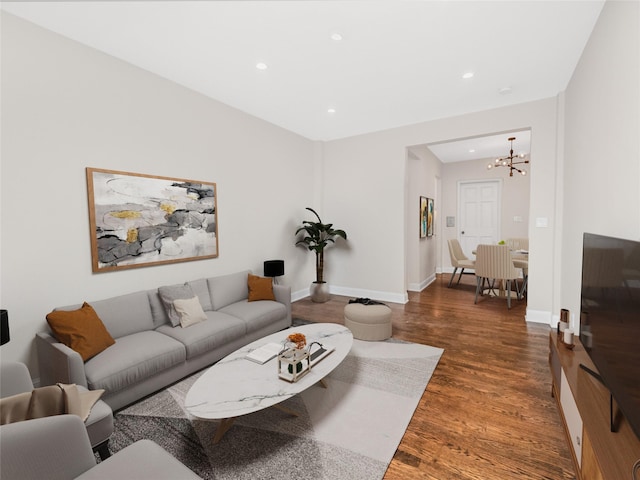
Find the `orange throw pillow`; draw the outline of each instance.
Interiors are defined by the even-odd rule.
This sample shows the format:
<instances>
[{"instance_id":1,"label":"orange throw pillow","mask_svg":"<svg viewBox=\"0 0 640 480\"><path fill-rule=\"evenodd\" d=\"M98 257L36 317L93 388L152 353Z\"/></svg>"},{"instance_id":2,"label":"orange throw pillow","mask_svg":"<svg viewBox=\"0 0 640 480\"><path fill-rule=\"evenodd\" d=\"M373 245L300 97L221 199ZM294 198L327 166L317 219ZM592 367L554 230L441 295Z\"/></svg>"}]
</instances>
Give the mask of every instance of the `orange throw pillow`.
<instances>
[{"instance_id":1,"label":"orange throw pillow","mask_svg":"<svg viewBox=\"0 0 640 480\"><path fill-rule=\"evenodd\" d=\"M56 339L70 348L79 353L85 362L115 343L115 341L109 333L93 308L86 301L80 309L71 311L58 310L50 313L45 317Z\"/></svg>"},{"instance_id":2,"label":"orange throw pillow","mask_svg":"<svg viewBox=\"0 0 640 480\"><path fill-rule=\"evenodd\" d=\"M248 296L248 301L267 300L276 300L273 291L273 284L271 278L261 277L250 274L248 276L248 287L249 291Z\"/></svg>"}]
</instances>

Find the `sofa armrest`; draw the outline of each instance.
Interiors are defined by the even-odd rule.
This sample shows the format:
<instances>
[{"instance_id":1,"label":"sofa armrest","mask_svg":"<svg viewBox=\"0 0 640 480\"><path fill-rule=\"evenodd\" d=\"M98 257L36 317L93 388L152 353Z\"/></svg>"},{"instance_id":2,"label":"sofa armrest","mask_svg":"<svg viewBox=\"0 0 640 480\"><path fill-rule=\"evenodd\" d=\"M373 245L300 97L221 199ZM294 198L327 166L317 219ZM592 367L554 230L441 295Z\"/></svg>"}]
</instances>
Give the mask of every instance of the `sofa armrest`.
<instances>
[{"instance_id":1,"label":"sofa armrest","mask_svg":"<svg viewBox=\"0 0 640 480\"><path fill-rule=\"evenodd\" d=\"M75 384L88 388L88 385L84 368L84 363L79 353L59 342L47 332L40 332L36 334L36 345L40 377L40 386L52 385L56 383Z\"/></svg>"},{"instance_id":2,"label":"sofa armrest","mask_svg":"<svg viewBox=\"0 0 640 480\"><path fill-rule=\"evenodd\" d=\"M274 284L273 289L274 295L277 302L284 304L287 309L287 315L290 323L291 321L292 312L291 305L291 290L290 286L287 286L278 284Z\"/></svg>"},{"instance_id":3,"label":"sofa armrest","mask_svg":"<svg viewBox=\"0 0 640 480\"><path fill-rule=\"evenodd\" d=\"M2 478L8 480L72 479L78 476L95 466L96 461L90 445L85 426L80 417L73 415L57 415L7 424L0 427L0 457Z\"/></svg>"}]
</instances>

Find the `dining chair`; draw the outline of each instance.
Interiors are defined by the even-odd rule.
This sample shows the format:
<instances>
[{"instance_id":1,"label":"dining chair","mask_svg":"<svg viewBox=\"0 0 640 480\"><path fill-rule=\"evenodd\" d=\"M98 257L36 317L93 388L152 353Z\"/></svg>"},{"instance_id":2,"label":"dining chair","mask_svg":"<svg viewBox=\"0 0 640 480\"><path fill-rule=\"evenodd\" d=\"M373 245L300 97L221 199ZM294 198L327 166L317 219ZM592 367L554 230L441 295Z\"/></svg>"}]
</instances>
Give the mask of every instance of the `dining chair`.
<instances>
[{"instance_id":1,"label":"dining chair","mask_svg":"<svg viewBox=\"0 0 640 480\"><path fill-rule=\"evenodd\" d=\"M520 290L520 297L523 298L526 296L528 283L528 260L527 256L520 257L512 256L514 265L516 269L522 270L523 281Z\"/></svg>"},{"instance_id":2,"label":"dining chair","mask_svg":"<svg viewBox=\"0 0 640 480\"><path fill-rule=\"evenodd\" d=\"M474 303L477 303L478 294L482 295L486 282L493 291L496 287L496 281L506 284L505 294L507 301L508 308L511 309L511 294L512 280L515 283L517 298L521 300L521 295L518 283L519 271L514 265L510 250L507 245L478 245L477 249L475 266L476 284L476 294Z\"/></svg>"},{"instance_id":3,"label":"dining chair","mask_svg":"<svg viewBox=\"0 0 640 480\"><path fill-rule=\"evenodd\" d=\"M454 269L449 282L448 287L451 287L458 268L461 268L456 285L460 283L461 278L465 268L471 269L475 269L475 261L468 258L465 255L458 240L456 239L448 239L448 246L450 255L451 263Z\"/></svg>"}]
</instances>

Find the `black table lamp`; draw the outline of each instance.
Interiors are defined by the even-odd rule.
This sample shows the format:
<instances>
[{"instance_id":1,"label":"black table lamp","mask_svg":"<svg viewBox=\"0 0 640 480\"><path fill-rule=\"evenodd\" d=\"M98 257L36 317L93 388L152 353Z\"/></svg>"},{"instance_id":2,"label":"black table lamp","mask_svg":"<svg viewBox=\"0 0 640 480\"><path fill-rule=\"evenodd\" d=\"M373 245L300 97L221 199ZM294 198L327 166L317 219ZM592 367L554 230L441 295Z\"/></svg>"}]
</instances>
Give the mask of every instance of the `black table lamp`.
<instances>
[{"instance_id":1,"label":"black table lamp","mask_svg":"<svg viewBox=\"0 0 640 480\"><path fill-rule=\"evenodd\" d=\"M8 315L7 310L2 309L0 312L0 334L1 340L0 345L3 345L9 342L10 338L9 330Z\"/></svg>"},{"instance_id":2,"label":"black table lamp","mask_svg":"<svg viewBox=\"0 0 640 480\"><path fill-rule=\"evenodd\" d=\"M284 260L269 260L264 262L264 277L274 277L274 283L276 277L284 275Z\"/></svg>"}]
</instances>

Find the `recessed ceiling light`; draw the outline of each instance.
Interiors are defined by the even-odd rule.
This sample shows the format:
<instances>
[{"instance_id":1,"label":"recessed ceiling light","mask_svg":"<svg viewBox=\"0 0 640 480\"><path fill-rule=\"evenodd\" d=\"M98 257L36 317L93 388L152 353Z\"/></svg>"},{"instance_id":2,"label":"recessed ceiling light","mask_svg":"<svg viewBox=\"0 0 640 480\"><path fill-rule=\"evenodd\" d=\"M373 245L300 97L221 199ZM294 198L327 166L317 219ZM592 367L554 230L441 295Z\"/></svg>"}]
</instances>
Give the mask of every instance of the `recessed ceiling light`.
<instances>
[{"instance_id":1,"label":"recessed ceiling light","mask_svg":"<svg viewBox=\"0 0 640 480\"><path fill-rule=\"evenodd\" d=\"M340 41L344 38L343 37L340 33L336 32L335 32L330 35L330 38L335 41Z\"/></svg>"},{"instance_id":2,"label":"recessed ceiling light","mask_svg":"<svg viewBox=\"0 0 640 480\"><path fill-rule=\"evenodd\" d=\"M332 114L336 113L336 112L335 108L328 108L327 111L327 113Z\"/></svg>"},{"instance_id":3,"label":"recessed ceiling light","mask_svg":"<svg viewBox=\"0 0 640 480\"><path fill-rule=\"evenodd\" d=\"M256 64L256 68L259 70L265 70L269 67L263 62L259 62Z\"/></svg>"},{"instance_id":4,"label":"recessed ceiling light","mask_svg":"<svg viewBox=\"0 0 640 480\"><path fill-rule=\"evenodd\" d=\"M462 78L465 79L469 79L474 77L474 73L472 72L467 72L463 74Z\"/></svg>"},{"instance_id":5,"label":"recessed ceiling light","mask_svg":"<svg viewBox=\"0 0 640 480\"><path fill-rule=\"evenodd\" d=\"M468 153L469 152L470 153L474 153L475 151L475 149L469 149Z\"/></svg>"},{"instance_id":6,"label":"recessed ceiling light","mask_svg":"<svg viewBox=\"0 0 640 480\"><path fill-rule=\"evenodd\" d=\"M511 94L512 92L512 88L510 87L502 87L504 88L500 88L498 92L500 93L498 94L504 95Z\"/></svg>"}]
</instances>

